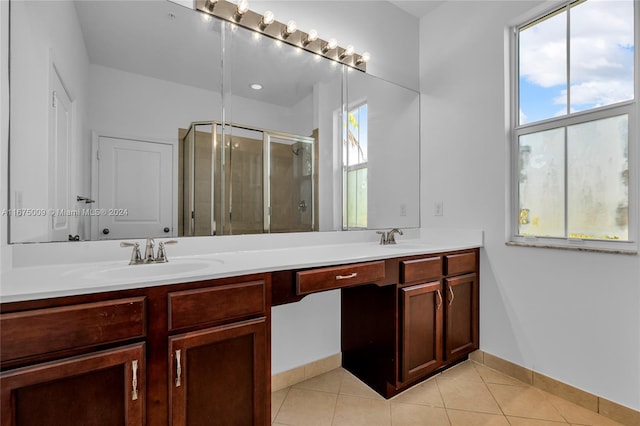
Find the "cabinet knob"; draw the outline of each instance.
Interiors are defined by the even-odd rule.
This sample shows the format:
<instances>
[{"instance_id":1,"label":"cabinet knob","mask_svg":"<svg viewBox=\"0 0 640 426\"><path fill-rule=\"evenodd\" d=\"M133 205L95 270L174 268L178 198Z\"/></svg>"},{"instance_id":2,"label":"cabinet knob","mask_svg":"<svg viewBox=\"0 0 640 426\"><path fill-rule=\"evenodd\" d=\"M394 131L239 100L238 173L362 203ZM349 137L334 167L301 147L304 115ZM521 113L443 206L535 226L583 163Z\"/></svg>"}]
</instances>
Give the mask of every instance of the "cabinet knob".
<instances>
[{"instance_id":1,"label":"cabinet knob","mask_svg":"<svg viewBox=\"0 0 640 426\"><path fill-rule=\"evenodd\" d=\"M104 228L102 231L102 233L106 235L110 233L110 232L109 228Z\"/></svg>"},{"instance_id":2,"label":"cabinet knob","mask_svg":"<svg viewBox=\"0 0 640 426\"><path fill-rule=\"evenodd\" d=\"M170 232L170 228L168 227L164 227L163 231L166 233L169 233Z\"/></svg>"}]
</instances>

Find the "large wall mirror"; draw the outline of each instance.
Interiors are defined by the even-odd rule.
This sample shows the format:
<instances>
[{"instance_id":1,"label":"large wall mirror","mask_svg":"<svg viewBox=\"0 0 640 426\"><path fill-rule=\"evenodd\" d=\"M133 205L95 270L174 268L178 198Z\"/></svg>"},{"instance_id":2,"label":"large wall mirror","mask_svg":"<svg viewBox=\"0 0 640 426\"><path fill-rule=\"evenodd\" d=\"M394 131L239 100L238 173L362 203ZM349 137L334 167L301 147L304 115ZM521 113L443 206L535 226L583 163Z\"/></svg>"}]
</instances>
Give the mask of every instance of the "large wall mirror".
<instances>
[{"instance_id":1,"label":"large wall mirror","mask_svg":"<svg viewBox=\"0 0 640 426\"><path fill-rule=\"evenodd\" d=\"M12 243L181 236L221 235L274 232L301 232L419 226L419 97L418 93L281 42L168 1L61 1L10 1L10 206L17 213L10 217L10 239Z\"/></svg>"}]
</instances>

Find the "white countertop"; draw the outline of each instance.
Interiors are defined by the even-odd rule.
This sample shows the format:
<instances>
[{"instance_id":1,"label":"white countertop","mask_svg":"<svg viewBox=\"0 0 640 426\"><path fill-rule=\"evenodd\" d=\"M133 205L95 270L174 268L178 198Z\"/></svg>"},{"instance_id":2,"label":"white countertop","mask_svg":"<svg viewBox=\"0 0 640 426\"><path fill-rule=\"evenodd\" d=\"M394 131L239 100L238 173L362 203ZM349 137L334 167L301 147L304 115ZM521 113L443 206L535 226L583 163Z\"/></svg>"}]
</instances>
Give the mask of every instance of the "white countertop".
<instances>
[{"instance_id":1,"label":"white countertop","mask_svg":"<svg viewBox=\"0 0 640 426\"><path fill-rule=\"evenodd\" d=\"M404 233L407 238L397 237L397 246L381 246L376 241L375 232L338 233L299 234L291 236L245 236L224 240L220 237L181 239L178 245L167 247L169 262L165 264L128 265L130 250L119 249L119 241L86 243L95 247L105 248L103 255L108 260L98 261L74 258L74 263L39 264L15 266L29 263L20 257L31 255L43 255L42 251L50 250L59 256L67 249L78 251L78 244L45 244L19 249L25 253L14 253L14 267L0 274L0 299L2 303L139 288L283 270L370 261L419 254L425 254L474 248L482 246L482 231L474 230L439 232L418 230ZM224 242L228 249L210 242ZM111 250L113 245L118 245L119 251ZM118 260L113 260L113 253L117 253Z\"/></svg>"}]
</instances>

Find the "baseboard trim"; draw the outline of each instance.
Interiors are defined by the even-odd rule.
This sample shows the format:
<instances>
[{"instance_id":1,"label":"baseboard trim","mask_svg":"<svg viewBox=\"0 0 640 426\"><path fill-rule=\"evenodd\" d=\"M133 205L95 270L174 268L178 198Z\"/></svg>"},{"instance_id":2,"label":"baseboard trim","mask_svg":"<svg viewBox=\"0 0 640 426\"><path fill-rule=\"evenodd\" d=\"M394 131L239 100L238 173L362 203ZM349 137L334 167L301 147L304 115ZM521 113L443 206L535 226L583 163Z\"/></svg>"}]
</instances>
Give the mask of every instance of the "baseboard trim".
<instances>
[{"instance_id":1,"label":"baseboard trim","mask_svg":"<svg viewBox=\"0 0 640 426\"><path fill-rule=\"evenodd\" d=\"M590 393L534 371L523 367L481 350L477 350L470 355L470 359L530 385L574 403L617 422L631 426L640 425L640 412Z\"/></svg>"},{"instance_id":2,"label":"baseboard trim","mask_svg":"<svg viewBox=\"0 0 640 426\"><path fill-rule=\"evenodd\" d=\"M291 386L319 375L335 369L342 365L342 353L338 353L319 360L276 374L272 375L272 392L274 392Z\"/></svg>"}]
</instances>

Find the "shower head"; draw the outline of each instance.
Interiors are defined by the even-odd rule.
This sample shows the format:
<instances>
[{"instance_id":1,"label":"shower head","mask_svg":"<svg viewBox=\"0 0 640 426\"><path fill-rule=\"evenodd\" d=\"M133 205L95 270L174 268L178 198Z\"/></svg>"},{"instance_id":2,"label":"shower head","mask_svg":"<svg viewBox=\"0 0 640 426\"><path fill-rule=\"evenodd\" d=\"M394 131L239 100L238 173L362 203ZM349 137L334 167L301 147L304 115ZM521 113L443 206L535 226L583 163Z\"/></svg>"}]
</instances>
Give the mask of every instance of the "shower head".
<instances>
[{"instance_id":1,"label":"shower head","mask_svg":"<svg viewBox=\"0 0 640 426\"><path fill-rule=\"evenodd\" d=\"M303 149L301 148L296 148L298 149L293 149L292 152L294 155L298 156L300 152Z\"/></svg>"}]
</instances>

